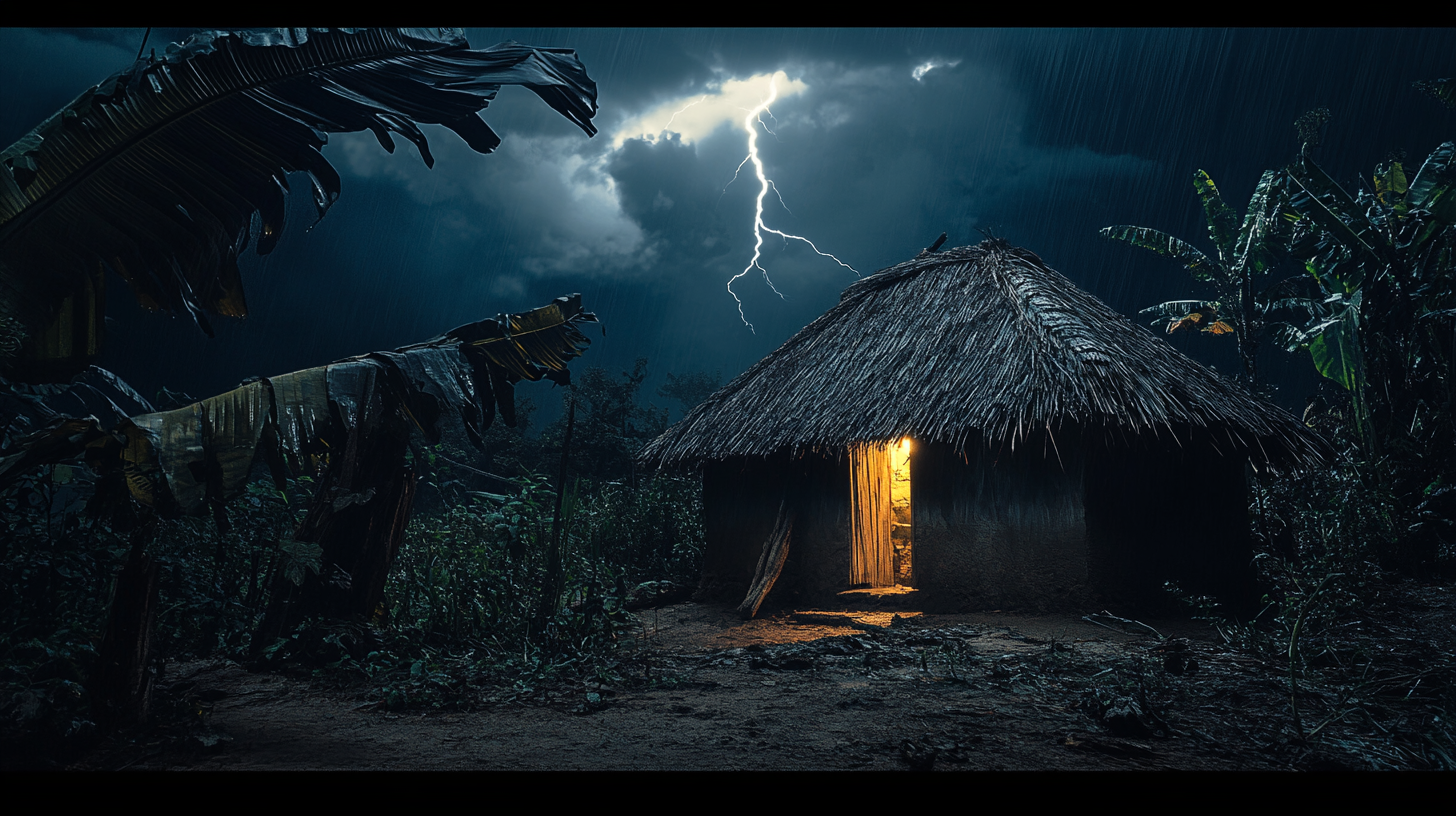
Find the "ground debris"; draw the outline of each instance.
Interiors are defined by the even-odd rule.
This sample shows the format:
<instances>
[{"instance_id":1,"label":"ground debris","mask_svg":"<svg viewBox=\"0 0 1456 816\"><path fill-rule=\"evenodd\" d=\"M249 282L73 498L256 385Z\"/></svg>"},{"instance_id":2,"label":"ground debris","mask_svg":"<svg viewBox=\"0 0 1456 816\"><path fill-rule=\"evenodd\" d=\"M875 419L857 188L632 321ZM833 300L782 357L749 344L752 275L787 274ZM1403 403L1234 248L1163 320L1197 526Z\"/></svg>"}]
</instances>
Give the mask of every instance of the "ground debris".
<instances>
[{"instance_id":1,"label":"ground debris","mask_svg":"<svg viewBox=\"0 0 1456 816\"><path fill-rule=\"evenodd\" d=\"M803 623L791 616L742 622L725 606L684 603L645 613L662 624L653 637L595 669L525 677L506 669L441 662L378 677L248 671L227 661L169 666L157 705L176 721L156 723L146 741L108 742L71 767L102 769L428 768L485 769L1003 769L1023 770L1164 767L1192 770L1449 768L1456 743L1446 712L1453 710L1449 599L1435 598L1418 615L1435 618L1436 630L1416 632L1397 614L1310 636L1300 688L1306 738L1300 740L1289 712L1288 662L1273 661L1195 621L1151 621L1164 638L1127 637L1075 616L992 614L919 616L885 628ZM406 703L392 711L378 685L406 691ZM435 707L420 691L433 688L450 707Z\"/></svg>"},{"instance_id":2,"label":"ground debris","mask_svg":"<svg viewBox=\"0 0 1456 816\"><path fill-rule=\"evenodd\" d=\"M1156 755L1150 746L1132 741L1107 737L1079 737L1069 733L1060 743L1066 747L1077 750L1093 752L1120 758L1150 759Z\"/></svg>"}]
</instances>

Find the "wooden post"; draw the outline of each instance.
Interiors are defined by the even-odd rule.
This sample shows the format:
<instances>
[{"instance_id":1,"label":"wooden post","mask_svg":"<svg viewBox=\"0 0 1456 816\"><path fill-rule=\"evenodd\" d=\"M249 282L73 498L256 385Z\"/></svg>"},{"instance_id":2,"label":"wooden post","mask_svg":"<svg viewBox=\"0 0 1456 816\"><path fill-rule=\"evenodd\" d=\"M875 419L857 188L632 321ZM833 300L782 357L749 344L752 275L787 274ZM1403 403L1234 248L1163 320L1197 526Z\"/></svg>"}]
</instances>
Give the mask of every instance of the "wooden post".
<instances>
[{"instance_id":1,"label":"wooden post","mask_svg":"<svg viewBox=\"0 0 1456 816\"><path fill-rule=\"evenodd\" d=\"M118 575L96 670L90 685L96 722L103 728L141 724L147 720L153 687L156 679L152 659L153 638L157 613L159 567L144 550L155 529L155 519L147 519L132 532L132 550L126 564Z\"/></svg>"},{"instance_id":2,"label":"wooden post","mask_svg":"<svg viewBox=\"0 0 1456 816\"><path fill-rule=\"evenodd\" d=\"M337 619L371 620L381 605L388 572L402 544L416 490L415 473L407 464L408 432L403 426L375 428L361 444L351 440L352 467L336 461L324 477L308 513L295 534L295 540L316 542L323 550L319 574L307 576L301 588L293 586L281 569L277 571L267 612L253 641L255 655L307 616L315 614Z\"/></svg>"},{"instance_id":3,"label":"wooden post","mask_svg":"<svg viewBox=\"0 0 1456 816\"><path fill-rule=\"evenodd\" d=\"M552 537L548 557L546 585L540 600L532 629L538 632L542 631L552 615L559 601L561 590L561 547L562 531L561 518L571 439L573 435L575 402L573 391L568 390L568 422L563 442L552 527Z\"/></svg>"}]
</instances>

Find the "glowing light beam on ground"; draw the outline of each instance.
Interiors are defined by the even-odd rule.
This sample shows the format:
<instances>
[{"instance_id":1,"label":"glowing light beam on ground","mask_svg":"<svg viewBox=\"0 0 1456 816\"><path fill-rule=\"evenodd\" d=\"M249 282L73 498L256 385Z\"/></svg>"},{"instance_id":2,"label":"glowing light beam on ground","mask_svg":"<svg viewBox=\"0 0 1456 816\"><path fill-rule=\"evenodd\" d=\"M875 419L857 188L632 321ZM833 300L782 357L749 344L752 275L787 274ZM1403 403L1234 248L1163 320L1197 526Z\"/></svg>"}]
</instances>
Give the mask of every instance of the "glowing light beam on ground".
<instances>
[{"instance_id":1,"label":"glowing light beam on ground","mask_svg":"<svg viewBox=\"0 0 1456 816\"><path fill-rule=\"evenodd\" d=\"M821 251L810 239L778 230L766 225L763 219L764 208L762 203L771 187L782 204L783 200L777 188L766 175L757 147L757 126L762 125L768 130L761 117L766 112L772 117L769 107L777 97L776 78L771 78L768 97L748 112L742 124L748 136L748 154L735 171L733 180L737 179L740 171L747 163L752 162L760 188L755 200L755 215L753 225L755 244L752 258L744 270L731 278L727 284L727 290L736 302L741 318L750 331L755 331L752 323L747 320L742 301L732 288L734 283L755 268L760 270L766 283L773 292L783 298L770 278L767 269L760 264L764 232L772 233L786 240L792 239L804 242L818 255L829 258L859 276L858 271L832 254Z\"/></svg>"}]
</instances>

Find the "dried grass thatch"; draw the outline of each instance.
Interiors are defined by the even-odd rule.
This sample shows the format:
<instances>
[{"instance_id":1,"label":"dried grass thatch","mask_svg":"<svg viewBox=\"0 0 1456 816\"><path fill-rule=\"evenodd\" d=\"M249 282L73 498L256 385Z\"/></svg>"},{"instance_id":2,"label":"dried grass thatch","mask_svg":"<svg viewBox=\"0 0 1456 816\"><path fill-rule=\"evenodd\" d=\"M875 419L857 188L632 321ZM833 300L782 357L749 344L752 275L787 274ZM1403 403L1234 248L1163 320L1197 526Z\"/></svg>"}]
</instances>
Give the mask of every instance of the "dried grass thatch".
<instances>
[{"instance_id":1,"label":"dried grass thatch","mask_svg":"<svg viewBox=\"0 0 1456 816\"><path fill-rule=\"evenodd\" d=\"M763 456L782 450L832 450L904 437L955 444L958 451L975 438L1015 445L1031 434L1071 425L1123 436L1145 432L1184 441L1195 434L1274 466L1309 466L1328 456L1328 445L1295 418L1184 355L1046 266L1035 254L997 239L975 246L925 254L850 285L834 307L700 405L640 452L644 464L669 467L734 456Z\"/></svg>"}]
</instances>

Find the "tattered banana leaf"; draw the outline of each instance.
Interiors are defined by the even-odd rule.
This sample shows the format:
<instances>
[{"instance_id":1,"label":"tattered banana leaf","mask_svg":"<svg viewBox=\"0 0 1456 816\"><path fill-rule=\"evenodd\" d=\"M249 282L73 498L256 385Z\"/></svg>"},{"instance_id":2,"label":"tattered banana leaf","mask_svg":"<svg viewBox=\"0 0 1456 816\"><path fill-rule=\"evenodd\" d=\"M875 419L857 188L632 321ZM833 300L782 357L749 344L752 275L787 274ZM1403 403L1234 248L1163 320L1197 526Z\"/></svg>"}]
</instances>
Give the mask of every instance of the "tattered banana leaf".
<instances>
[{"instance_id":1,"label":"tattered banana leaf","mask_svg":"<svg viewBox=\"0 0 1456 816\"><path fill-rule=\"evenodd\" d=\"M256 381L200 403L202 428L209 449L212 466L206 470L206 478L219 480L219 485L212 489L217 493L231 496L242 491L249 477L259 440L266 424L271 423L275 400L268 381Z\"/></svg>"},{"instance_id":2,"label":"tattered banana leaf","mask_svg":"<svg viewBox=\"0 0 1456 816\"><path fill-rule=\"evenodd\" d=\"M1414 86L1418 89L1430 94L1449 110L1456 110L1456 78L1449 78L1415 81Z\"/></svg>"},{"instance_id":3,"label":"tattered banana leaf","mask_svg":"<svg viewBox=\"0 0 1456 816\"><path fill-rule=\"evenodd\" d=\"M1221 303L1214 301L1189 300L1168 301L1142 310L1138 313L1145 317L1151 317L1150 326L1164 328L1167 333L1185 329L1202 328L1206 330L1211 321L1217 321Z\"/></svg>"},{"instance_id":4,"label":"tattered banana leaf","mask_svg":"<svg viewBox=\"0 0 1456 816\"><path fill-rule=\"evenodd\" d=\"M1308 217L1323 229L1334 235L1339 243L1374 260L1380 260L1379 250L1385 246L1385 241L1354 200L1313 162L1302 160L1290 168L1289 175L1296 189L1290 200L1290 206L1299 213Z\"/></svg>"},{"instance_id":5,"label":"tattered banana leaf","mask_svg":"<svg viewBox=\"0 0 1456 816\"><path fill-rule=\"evenodd\" d=\"M1452 168L1453 153L1456 153L1456 142L1445 142L1432 152L1410 183L1406 196L1406 203L1410 209L1425 209L1431 213L1432 219L1411 244L1418 247L1442 230L1456 222L1456 194L1451 191L1456 183L1456 175Z\"/></svg>"},{"instance_id":6,"label":"tattered banana leaf","mask_svg":"<svg viewBox=\"0 0 1456 816\"><path fill-rule=\"evenodd\" d=\"M563 370L590 343L576 325L597 319L583 310L577 294L532 311L461 326L427 343L347 359L325 366L263 379L177 410L133 417L118 428L128 441L120 455L133 497L165 514L199 514L208 507L241 494L256 462L268 464L277 479L312 472L316 451L344 455L359 434L376 433L395 418L421 432L429 443L437 442L445 428L457 428L478 445L492 415L486 406L514 404L513 383L523 379L537 380Z\"/></svg>"},{"instance_id":7,"label":"tattered banana leaf","mask_svg":"<svg viewBox=\"0 0 1456 816\"><path fill-rule=\"evenodd\" d=\"M77 417L94 416L102 428L111 427L130 416L154 411L152 404L110 371L92 366L73 377L69 383L47 384L14 383L0 378L0 424L0 446L13 444L22 437L48 425L58 417Z\"/></svg>"},{"instance_id":8,"label":"tattered banana leaf","mask_svg":"<svg viewBox=\"0 0 1456 816\"><path fill-rule=\"evenodd\" d=\"M1236 213L1225 204L1212 180L1204 170L1195 170L1194 179L1194 189L1203 206L1210 236L1214 244L1220 260L1227 269L1236 265L1238 255L1236 246L1239 236L1239 222Z\"/></svg>"},{"instance_id":9,"label":"tattered banana leaf","mask_svg":"<svg viewBox=\"0 0 1456 816\"><path fill-rule=\"evenodd\" d=\"M486 426L475 386L473 369L456 344L417 348L405 353L380 352L368 356L391 364L408 385L404 392L404 405L415 425L432 445L440 442L442 425L457 427L478 447L483 441L482 434Z\"/></svg>"},{"instance_id":10,"label":"tattered banana leaf","mask_svg":"<svg viewBox=\"0 0 1456 816\"><path fill-rule=\"evenodd\" d=\"M322 438L332 419L328 396L327 367L318 367L269 378L274 400L274 417L279 454L288 471L296 476L310 471L309 452L315 441Z\"/></svg>"},{"instance_id":11,"label":"tattered banana leaf","mask_svg":"<svg viewBox=\"0 0 1456 816\"><path fill-rule=\"evenodd\" d=\"M145 479L151 482L142 494L133 489L133 496L147 505L152 498L158 508L167 511L172 509L165 496L186 514L200 513L205 505L208 484L207 471L216 466L208 454L217 452L216 445L205 449L202 425L202 402L172 411L135 417L122 424L121 429L128 439L128 458L126 471L129 485L135 480Z\"/></svg>"},{"instance_id":12,"label":"tattered banana leaf","mask_svg":"<svg viewBox=\"0 0 1456 816\"><path fill-rule=\"evenodd\" d=\"M352 432L377 420L381 407L380 403L385 386L383 364L367 358L353 358L328 365L326 370L328 397L345 432Z\"/></svg>"},{"instance_id":13,"label":"tattered banana leaf","mask_svg":"<svg viewBox=\"0 0 1456 816\"><path fill-rule=\"evenodd\" d=\"M328 455L352 456L359 435L412 427L433 445L448 429L480 446L498 404L506 421L513 423L514 383L523 379L568 382L565 366L590 344L577 325L597 319L583 310L577 294L530 312L506 315L457 328L429 342L254 381L226 393L172 410L144 414L125 419L108 435L94 418L55 417L47 426L0 451L0 488L35 466L65 461L91 449L90 455L118 458L128 487L134 498L166 515L196 514L242 493L256 463L265 463L277 479L314 473Z\"/></svg>"},{"instance_id":14,"label":"tattered banana leaf","mask_svg":"<svg viewBox=\"0 0 1456 816\"><path fill-rule=\"evenodd\" d=\"M320 218L340 193L340 177L319 152L329 133L368 130L392 153L394 132L414 143L428 166L434 163L419 123L439 123L459 134L476 152L489 153L501 140L478 116L504 84L522 85L591 135L597 89L571 51L506 44L477 52L453 29L281 29L253 32L205 31L168 48L164 58L141 60L83 94L0 155L0 302L24 324L25 344L11 365L15 376L32 381L65 379L98 354L104 322L104 267L111 267L128 282L139 302L148 308L186 311L208 332L206 313L238 317L248 313L236 260L253 236L253 218L258 217L257 251L270 252L283 230L288 173L304 172Z\"/></svg>"},{"instance_id":15,"label":"tattered banana leaf","mask_svg":"<svg viewBox=\"0 0 1456 816\"><path fill-rule=\"evenodd\" d=\"M1236 278L1240 271L1247 270L1252 276L1261 273L1271 265L1268 248L1272 237L1287 230L1284 221L1280 216L1287 199L1287 193L1283 183L1283 175L1274 171L1265 171L1255 189L1237 236L1235 247L1236 261L1234 268Z\"/></svg>"},{"instance_id":16,"label":"tattered banana leaf","mask_svg":"<svg viewBox=\"0 0 1456 816\"><path fill-rule=\"evenodd\" d=\"M460 340L464 353L481 355L489 361L490 382L495 394L495 402L508 426L514 426L514 406L513 383L523 379L534 381L547 377L565 385L570 381L553 373L565 374L565 363L581 354L589 343L578 327L579 322L596 322L595 315L583 311L579 294L556 299L552 304L527 313L498 316L494 321L484 321L457 328L446 334L446 338Z\"/></svg>"},{"instance_id":17,"label":"tattered banana leaf","mask_svg":"<svg viewBox=\"0 0 1456 816\"><path fill-rule=\"evenodd\" d=\"M1407 203L1408 182L1401 162L1393 161L1388 164L1378 167L1373 177L1376 199L1399 215L1403 215L1408 208Z\"/></svg>"},{"instance_id":18,"label":"tattered banana leaf","mask_svg":"<svg viewBox=\"0 0 1456 816\"><path fill-rule=\"evenodd\" d=\"M1099 233L1108 238L1123 241L1138 247L1147 249L1182 263L1196 280L1212 282L1219 267L1199 250L1186 242L1155 229L1126 225L1103 227Z\"/></svg>"},{"instance_id":19,"label":"tattered banana leaf","mask_svg":"<svg viewBox=\"0 0 1456 816\"><path fill-rule=\"evenodd\" d=\"M118 426L117 433L124 441L119 453L126 485L132 496L141 504L152 507L165 506L170 494L157 490L165 483L154 440L160 430L160 414L151 414L136 418L139 422L129 420Z\"/></svg>"}]
</instances>

